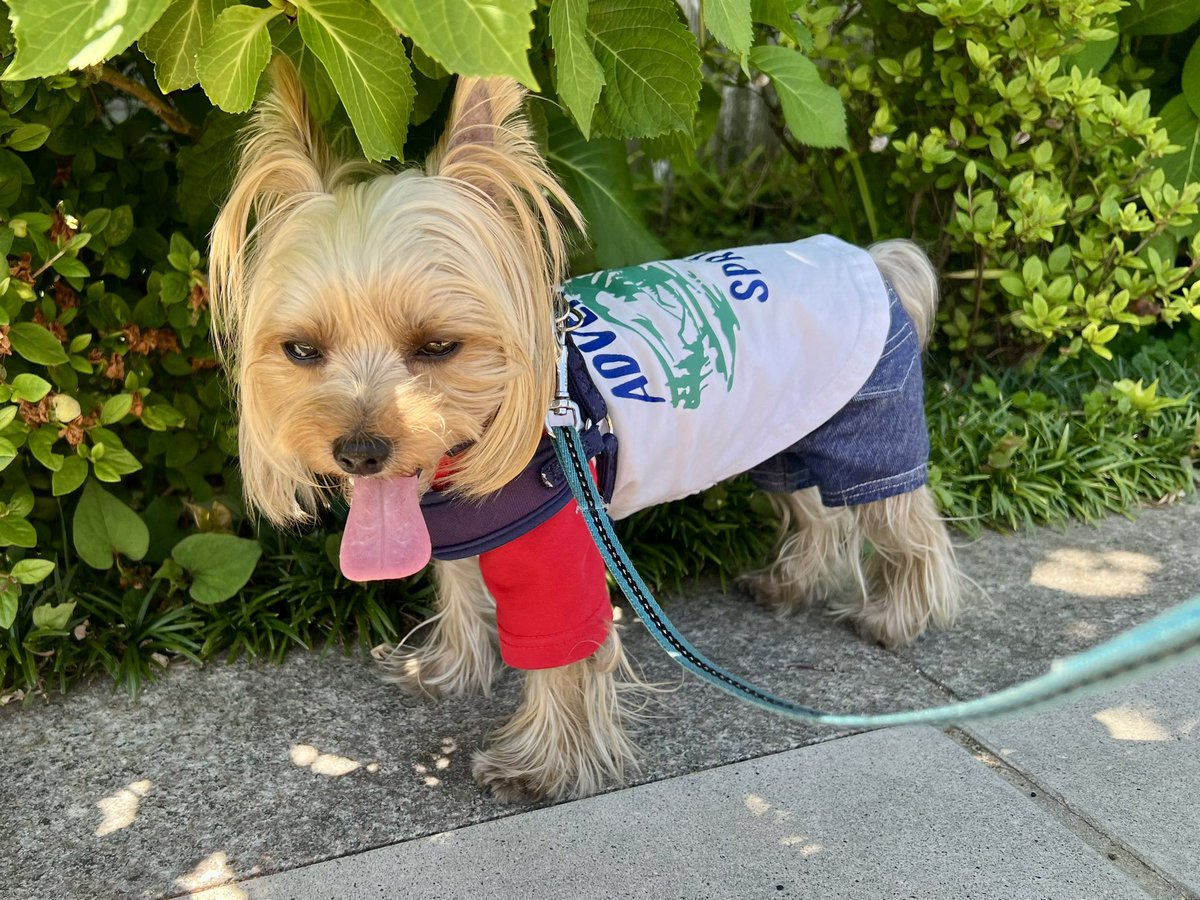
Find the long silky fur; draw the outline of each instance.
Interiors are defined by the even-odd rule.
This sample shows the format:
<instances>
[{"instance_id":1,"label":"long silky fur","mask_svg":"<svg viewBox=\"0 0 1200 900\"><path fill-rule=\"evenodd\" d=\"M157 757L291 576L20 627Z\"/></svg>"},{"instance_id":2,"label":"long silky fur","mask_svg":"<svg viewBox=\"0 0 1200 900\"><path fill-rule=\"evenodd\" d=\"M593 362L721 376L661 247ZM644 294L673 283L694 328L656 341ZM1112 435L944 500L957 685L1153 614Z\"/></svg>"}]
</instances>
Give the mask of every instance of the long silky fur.
<instances>
[{"instance_id":1,"label":"long silky fur","mask_svg":"<svg viewBox=\"0 0 1200 900\"><path fill-rule=\"evenodd\" d=\"M864 635L889 647L909 645L930 625L947 628L954 623L962 607L963 581L948 534L926 486L913 492L850 508L825 508L815 488L770 497L781 522L781 537L773 562L763 571L747 579L752 591L786 613L812 601L825 602L835 617L852 620ZM870 246L869 251L884 278L893 285L918 334L922 347L927 344L938 304L938 279L925 253L911 240L890 240Z\"/></svg>"},{"instance_id":2,"label":"long silky fur","mask_svg":"<svg viewBox=\"0 0 1200 900\"><path fill-rule=\"evenodd\" d=\"M433 630L423 645L413 649L402 644L394 648L381 664L384 680L402 685L408 692L433 698L491 694L492 683L502 669L497 644L495 604L484 583L477 557L451 561L435 561L434 570L437 587L436 614L422 625L431 625Z\"/></svg>"},{"instance_id":3,"label":"long silky fur","mask_svg":"<svg viewBox=\"0 0 1200 900\"><path fill-rule=\"evenodd\" d=\"M409 451L397 464L423 470L453 446L470 445L457 459L452 489L470 497L488 495L515 477L535 450L553 386L552 292L563 276L566 237L555 208L581 227L580 213L546 167L520 111L524 90L507 79L460 79L447 131L423 171L384 172L380 167L337 161L313 122L295 69L283 58L272 64L273 91L257 110L246 133L234 187L213 229L211 257L214 331L240 407L240 454L248 505L278 524L306 520L325 502L333 438L368 427ZM460 357L454 382L429 385L436 373L415 370L389 348L387 328L399 332L408 326L449 329L469 339L475 356ZM319 380L283 361L280 342L308 335L341 339L348 351L322 366ZM406 410L404 418L386 416L383 409ZM460 250L447 258L446 246Z\"/></svg>"},{"instance_id":4,"label":"long silky fur","mask_svg":"<svg viewBox=\"0 0 1200 900\"><path fill-rule=\"evenodd\" d=\"M662 689L643 682L627 661L617 627L612 627L604 644L590 657L560 668L526 671L522 701L514 715L488 736L486 748L473 757L473 775L500 799L509 802L539 798L566 799L589 796L610 785L623 783L629 773L637 769L637 749L629 735L629 723L640 716L641 702L634 702Z\"/></svg>"}]
</instances>

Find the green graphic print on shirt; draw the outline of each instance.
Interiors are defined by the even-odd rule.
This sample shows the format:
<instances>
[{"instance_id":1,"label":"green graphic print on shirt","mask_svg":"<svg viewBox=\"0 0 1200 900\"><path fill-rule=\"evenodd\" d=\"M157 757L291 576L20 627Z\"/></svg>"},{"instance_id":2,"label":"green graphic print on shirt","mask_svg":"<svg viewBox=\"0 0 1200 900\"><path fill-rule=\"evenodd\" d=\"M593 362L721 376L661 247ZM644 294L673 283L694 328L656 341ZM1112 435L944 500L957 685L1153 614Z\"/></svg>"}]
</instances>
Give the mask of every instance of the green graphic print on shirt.
<instances>
[{"instance_id":1,"label":"green graphic print on shirt","mask_svg":"<svg viewBox=\"0 0 1200 900\"><path fill-rule=\"evenodd\" d=\"M636 335L648 345L661 366L671 405L682 408L698 408L704 387L713 373L723 378L727 392L732 388L736 350L736 332L740 325L729 298L689 270L682 270L662 261L623 269L607 270L573 279L563 286L565 294L608 324ZM594 326L578 331L575 342L584 353L597 349L606 335L594 333ZM601 357L593 356L597 365Z\"/></svg>"}]
</instances>

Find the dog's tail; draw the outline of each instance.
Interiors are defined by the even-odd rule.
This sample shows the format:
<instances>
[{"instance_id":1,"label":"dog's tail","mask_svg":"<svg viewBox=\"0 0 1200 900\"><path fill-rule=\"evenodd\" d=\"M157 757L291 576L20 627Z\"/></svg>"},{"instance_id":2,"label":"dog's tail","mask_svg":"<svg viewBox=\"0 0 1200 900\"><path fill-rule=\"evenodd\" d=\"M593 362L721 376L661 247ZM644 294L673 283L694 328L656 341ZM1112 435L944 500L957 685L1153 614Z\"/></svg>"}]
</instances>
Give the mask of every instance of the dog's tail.
<instances>
[{"instance_id":1,"label":"dog's tail","mask_svg":"<svg viewBox=\"0 0 1200 900\"><path fill-rule=\"evenodd\" d=\"M919 336L922 348L927 345L934 323L939 296L939 284L936 272L925 252L916 244L910 240L896 239L876 243L869 247L869 252L884 278L891 283L912 320Z\"/></svg>"}]
</instances>

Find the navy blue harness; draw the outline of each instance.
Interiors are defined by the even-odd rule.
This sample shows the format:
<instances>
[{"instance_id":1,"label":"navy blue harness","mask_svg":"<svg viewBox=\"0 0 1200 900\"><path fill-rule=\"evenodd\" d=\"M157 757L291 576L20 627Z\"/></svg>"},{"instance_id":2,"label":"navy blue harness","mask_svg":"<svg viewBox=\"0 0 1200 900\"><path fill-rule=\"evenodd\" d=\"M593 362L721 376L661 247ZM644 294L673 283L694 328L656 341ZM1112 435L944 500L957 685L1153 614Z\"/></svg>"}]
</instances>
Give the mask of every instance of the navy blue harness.
<instances>
[{"instance_id":1,"label":"navy blue harness","mask_svg":"<svg viewBox=\"0 0 1200 900\"><path fill-rule=\"evenodd\" d=\"M572 501L572 494L550 437L544 435L532 459L519 475L499 490L481 499L467 499L446 491L429 491L421 498L421 506L432 544L433 558L441 560L451 560L474 556L501 546L541 525ZM606 502L611 499L616 477L617 441L615 434L600 432L600 425L608 415L605 401L592 382L582 356L568 337L568 385L571 398L579 407L585 425L579 432L588 458L596 460L597 486Z\"/></svg>"}]
</instances>

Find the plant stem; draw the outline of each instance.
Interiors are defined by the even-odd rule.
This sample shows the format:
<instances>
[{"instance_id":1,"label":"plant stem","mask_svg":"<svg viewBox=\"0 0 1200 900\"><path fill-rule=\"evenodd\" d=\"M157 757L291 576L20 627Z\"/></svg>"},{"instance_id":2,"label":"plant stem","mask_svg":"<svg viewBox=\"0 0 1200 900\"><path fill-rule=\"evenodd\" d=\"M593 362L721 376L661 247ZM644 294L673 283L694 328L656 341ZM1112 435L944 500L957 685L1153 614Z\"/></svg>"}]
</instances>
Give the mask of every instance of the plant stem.
<instances>
[{"instance_id":1,"label":"plant stem","mask_svg":"<svg viewBox=\"0 0 1200 900\"><path fill-rule=\"evenodd\" d=\"M171 131L193 138L199 138L200 128L188 120L163 99L152 92L149 88L108 66L101 66L92 70L99 81L106 83L134 97L162 120Z\"/></svg>"}]
</instances>

